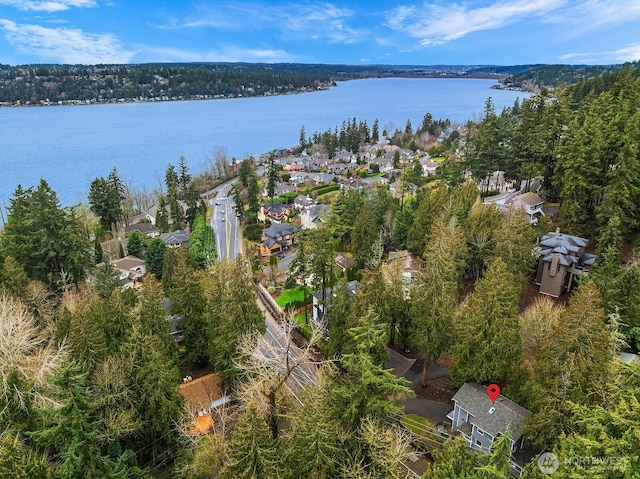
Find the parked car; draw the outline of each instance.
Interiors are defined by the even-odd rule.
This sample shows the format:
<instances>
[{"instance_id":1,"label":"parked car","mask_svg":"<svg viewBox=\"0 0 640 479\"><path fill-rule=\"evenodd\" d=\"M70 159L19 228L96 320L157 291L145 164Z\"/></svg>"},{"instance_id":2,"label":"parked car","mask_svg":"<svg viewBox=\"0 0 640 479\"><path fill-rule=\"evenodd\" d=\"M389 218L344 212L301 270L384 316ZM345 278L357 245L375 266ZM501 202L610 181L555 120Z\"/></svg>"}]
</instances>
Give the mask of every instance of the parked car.
<instances>
[{"instance_id":1,"label":"parked car","mask_svg":"<svg viewBox=\"0 0 640 479\"><path fill-rule=\"evenodd\" d=\"M278 253L277 256L279 259L283 259L285 257L284 253Z\"/></svg>"},{"instance_id":2,"label":"parked car","mask_svg":"<svg viewBox=\"0 0 640 479\"><path fill-rule=\"evenodd\" d=\"M289 248L289 246L286 246L286 245L282 247L282 249L283 251L287 251Z\"/></svg>"}]
</instances>

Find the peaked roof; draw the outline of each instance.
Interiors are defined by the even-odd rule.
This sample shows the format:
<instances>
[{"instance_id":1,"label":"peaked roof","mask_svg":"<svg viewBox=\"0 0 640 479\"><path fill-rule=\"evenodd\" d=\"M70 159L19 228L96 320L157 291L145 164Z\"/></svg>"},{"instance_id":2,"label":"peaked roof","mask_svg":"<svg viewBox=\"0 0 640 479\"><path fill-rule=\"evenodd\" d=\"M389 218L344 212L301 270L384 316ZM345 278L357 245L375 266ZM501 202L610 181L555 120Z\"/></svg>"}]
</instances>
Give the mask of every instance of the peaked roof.
<instances>
[{"instance_id":1,"label":"peaked roof","mask_svg":"<svg viewBox=\"0 0 640 479\"><path fill-rule=\"evenodd\" d=\"M541 259L545 262L551 262L556 254L560 265L567 266L576 263L591 265L595 259L595 255L580 252L588 245L588 240L577 236L556 232L546 233L539 241Z\"/></svg>"},{"instance_id":2,"label":"peaked roof","mask_svg":"<svg viewBox=\"0 0 640 479\"><path fill-rule=\"evenodd\" d=\"M138 267L145 265L145 261L141 259L130 255L123 258L116 260L112 261L112 265L116 268L125 271L131 270Z\"/></svg>"},{"instance_id":3,"label":"peaked roof","mask_svg":"<svg viewBox=\"0 0 640 479\"><path fill-rule=\"evenodd\" d=\"M525 419L530 416L531 412L500 394L493 404L489 398L485 386L475 383L465 383L454 396L452 400L460 407L475 417L468 422L495 437L509 430L513 441L518 441L521 437Z\"/></svg>"},{"instance_id":4,"label":"peaked roof","mask_svg":"<svg viewBox=\"0 0 640 479\"><path fill-rule=\"evenodd\" d=\"M513 198L514 200L518 200L532 207L540 205L544 203L544 200L540 196L535 193L531 192L527 192L523 194Z\"/></svg>"},{"instance_id":5,"label":"peaked roof","mask_svg":"<svg viewBox=\"0 0 640 479\"><path fill-rule=\"evenodd\" d=\"M298 229L296 226L288 223L281 224L273 224L267 228L263 230L263 234L268 238L276 238L283 235L294 234Z\"/></svg>"},{"instance_id":6,"label":"peaked roof","mask_svg":"<svg viewBox=\"0 0 640 479\"><path fill-rule=\"evenodd\" d=\"M189 410L193 412L205 408L209 408L213 400L222 397L222 389L223 379L214 374L209 374L204 376L180 385L179 390L184 399Z\"/></svg>"},{"instance_id":7,"label":"peaked roof","mask_svg":"<svg viewBox=\"0 0 640 479\"><path fill-rule=\"evenodd\" d=\"M160 238L168 244L175 244L184 243L189 241L189 235L183 230L178 230L173 232L167 233L161 233Z\"/></svg>"}]
</instances>

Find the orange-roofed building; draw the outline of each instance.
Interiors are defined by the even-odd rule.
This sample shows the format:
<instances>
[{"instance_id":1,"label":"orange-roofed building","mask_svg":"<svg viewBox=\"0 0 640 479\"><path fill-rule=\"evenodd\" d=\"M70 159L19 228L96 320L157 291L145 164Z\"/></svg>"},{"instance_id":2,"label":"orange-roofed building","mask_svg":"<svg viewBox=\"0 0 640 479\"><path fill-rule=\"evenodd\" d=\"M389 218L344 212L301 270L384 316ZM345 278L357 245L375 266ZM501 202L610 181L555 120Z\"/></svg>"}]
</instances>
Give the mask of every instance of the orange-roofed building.
<instances>
[{"instance_id":1,"label":"orange-roofed building","mask_svg":"<svg viewBox=\"0 0 640 479\"><path fill-rule=\"evenodd\" d=\"M196 379L185 378L183 383L179 389L185 400L185 404L190 413L194 415L194 422L190 430L192 434L196 435L205 434L213 428L214 422L210 414L212 410L221 405L229 402L230 398L223 393L223 381L221 377L215 374L210 374Z\"/></svg>"}]
</instances>

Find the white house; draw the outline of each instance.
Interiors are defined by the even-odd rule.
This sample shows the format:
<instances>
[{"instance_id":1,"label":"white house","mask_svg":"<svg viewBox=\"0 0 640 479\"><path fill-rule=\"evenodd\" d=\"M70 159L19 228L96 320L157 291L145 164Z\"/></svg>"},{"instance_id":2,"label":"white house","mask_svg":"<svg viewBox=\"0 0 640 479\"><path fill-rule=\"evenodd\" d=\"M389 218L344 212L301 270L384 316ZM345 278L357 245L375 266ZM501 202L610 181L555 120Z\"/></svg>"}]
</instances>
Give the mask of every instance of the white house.
<instances>
[{"instance_id":1,"label":"white house","mask_svg":"<svg viewBox=\"0 0 640 479\"><path fill-rule=\"evenodd\" d=\"M123 289L126 289L134 287L136 282L138 282L146 272L146 265L145 261L134 256L128 256L111 262L115 271L119 273L119 280Z\"/></svg>"},{"instance_id":2,"label":"white house","mask_svg":"<svg viewBox=\"0 0 640 479\"><path fill-rule=\"evenodd\" d=\"M506 208L520 209L524 210L528 217L530 224L534 225L537 224L539 218L544 215L543 209L544 201L540 196L532 192L528 192L523 194L511 197L506 203Z\"/></svg>"}]
</instances>

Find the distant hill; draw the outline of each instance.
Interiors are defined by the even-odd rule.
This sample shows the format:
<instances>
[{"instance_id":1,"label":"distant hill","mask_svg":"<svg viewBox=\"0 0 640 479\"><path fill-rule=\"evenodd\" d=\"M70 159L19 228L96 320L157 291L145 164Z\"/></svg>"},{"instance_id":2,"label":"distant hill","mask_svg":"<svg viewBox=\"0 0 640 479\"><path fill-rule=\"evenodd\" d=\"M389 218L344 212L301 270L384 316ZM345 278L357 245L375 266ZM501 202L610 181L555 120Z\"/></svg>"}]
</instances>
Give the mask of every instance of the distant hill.
<instances>
[{"instance_id":1,"label":"distant hill","mask_svg":"<svg viewBox=\"0 0 640 479\"><path fill-rule=\"evenodd\" d=\"M24 65L16 66L0 65L0 105L46 105L53 104L183 100L260 96L305 92L328 88L337 82L363 78L396 77L427 78L490 78L500 82L507 88L537 91L543 87L554 87L562 83L572 84L586 78L593 77L620 66L517 65L513 66L480 65L346 65L286 63L274 64L229 63L167 63L163 64L89 65Z\"/></svg>"},{"instance_id":2,"label":"distant hill","mask_svg":"<svg viewBox=\"0 0 640 479\"><path fill-rule=\"evenodd\" d=\"M637 62L632 64L618 65L541 65L531 68L527 68L520 72L505 70L506 76L500 79L504 86L508 88L520 89L532 92L539 92L543 87L554 88L563 84L570 85L578 83L578 82L599 76L607 72L612 73L620 70L626 66L633 68L639 64Z\"/></svg>"}]
</instances>

